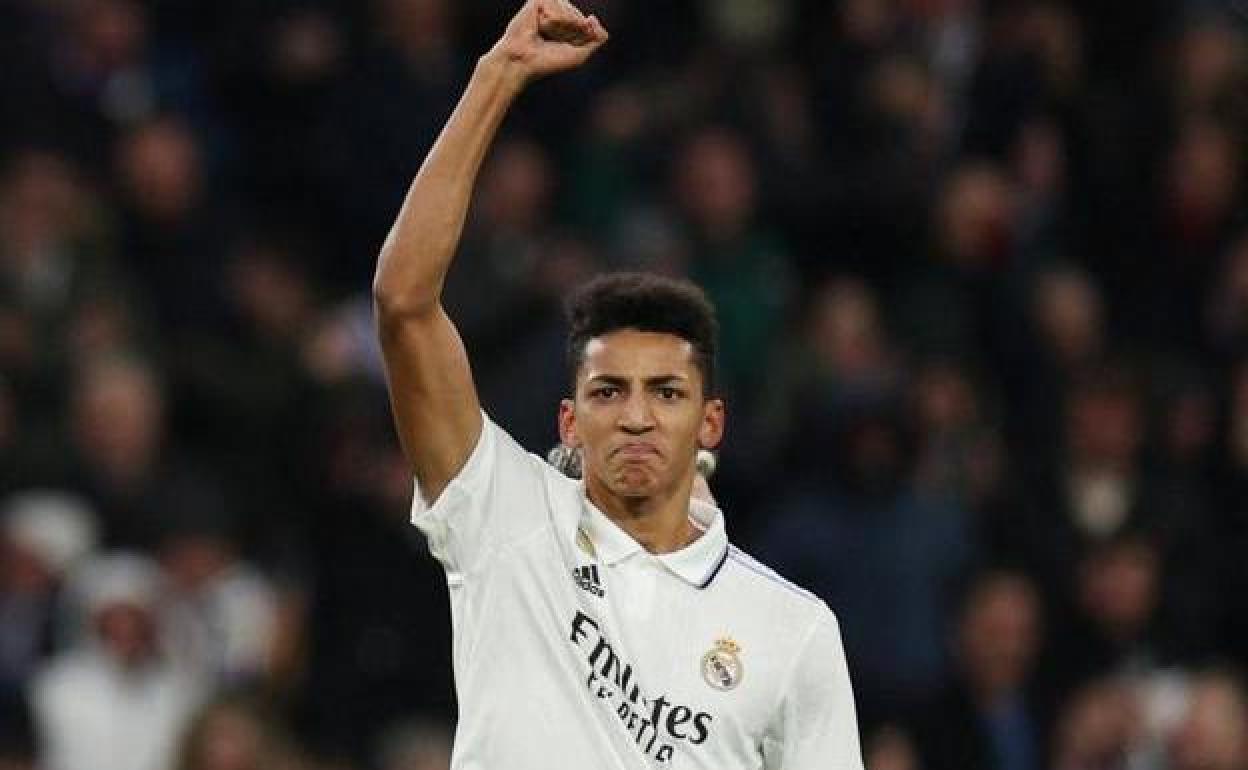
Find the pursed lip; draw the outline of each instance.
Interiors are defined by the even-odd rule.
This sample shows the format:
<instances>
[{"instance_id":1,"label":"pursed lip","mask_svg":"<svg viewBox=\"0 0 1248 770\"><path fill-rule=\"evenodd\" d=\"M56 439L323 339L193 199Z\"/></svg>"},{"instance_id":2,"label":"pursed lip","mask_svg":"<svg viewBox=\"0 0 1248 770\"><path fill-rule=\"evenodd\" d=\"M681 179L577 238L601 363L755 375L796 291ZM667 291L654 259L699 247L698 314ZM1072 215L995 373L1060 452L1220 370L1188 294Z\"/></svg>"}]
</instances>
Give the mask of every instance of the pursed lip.
<instances>
[{"instance_id":1,"label":"pursed lip","mask_svg":"<svg viewBox=\"0 0 1248 770\"><path fill-rule=\"evenodd\" d=\"M647 442L638 442L634 441L625 443L618 446L613 450L613 454L629 457L641 457L653 455L658 456L660 453L654 445Z\"/></svg>"}]
</instances>

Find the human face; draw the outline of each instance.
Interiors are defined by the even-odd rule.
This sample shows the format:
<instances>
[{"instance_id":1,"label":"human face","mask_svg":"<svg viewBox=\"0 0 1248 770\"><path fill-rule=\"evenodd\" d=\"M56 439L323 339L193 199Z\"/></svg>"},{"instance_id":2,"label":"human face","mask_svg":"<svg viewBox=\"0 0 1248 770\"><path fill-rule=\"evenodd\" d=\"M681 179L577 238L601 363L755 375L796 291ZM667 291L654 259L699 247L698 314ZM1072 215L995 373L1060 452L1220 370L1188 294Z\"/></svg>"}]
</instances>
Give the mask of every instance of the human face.
<instances>
[{"instance_id":1,"label":"human face","mask_svg":"<svg viewBox=\"0 0 1248 770\"><path fill-rule=\"evenodd\" d=\"M145 607L125 602L115 602L99 610L95 616L96 630L107 651L126 666L136 665L144 661L155 645L155 629L150 611Z\"/></svg>"},{"instance_id":2,"label":"human face","mask_svg":"<svg viewBox=\"0 0 1248 770\"><path fill-rule=\"evenodd\" d=\"M673 493L692 481L696 449L716 447L722 435L724 414L721 400L704 398L702 378L691 343L675 335L626 329L615 331L590 340L577 376L575 397L562 402L559 417L561 437L566 445L583 450L584 476L591 490L604 489L615 497L632 499L647 498Z\"/></svg>"},{"instance_id":3,"label":"human face","mask_svg":"<svg viewBox=\"0 0 1248 770\"><path fill-rule=\"evenodd\" d=\"M996 695L1020 687L1034 666L1040 631L1039 611L1031 585L1021 578L1010 576L994 576L979 587L961 623L962 658L973 685L984 694Z\"/></svg>"}]
</instances>

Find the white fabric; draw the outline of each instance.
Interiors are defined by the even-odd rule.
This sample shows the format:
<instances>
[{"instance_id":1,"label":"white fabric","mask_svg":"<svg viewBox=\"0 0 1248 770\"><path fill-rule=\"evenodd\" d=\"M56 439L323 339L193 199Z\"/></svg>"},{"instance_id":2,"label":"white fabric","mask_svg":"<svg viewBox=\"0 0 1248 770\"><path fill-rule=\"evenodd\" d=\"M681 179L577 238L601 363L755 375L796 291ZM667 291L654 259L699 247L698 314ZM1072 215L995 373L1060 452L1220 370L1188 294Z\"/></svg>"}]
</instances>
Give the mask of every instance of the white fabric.
<instances>
[{"instance_id":1,"label":"white fabric","mask_svg":"<svg viewBox=\"0 0 1248 770\"><path fill-rule=\"evenodd\" d=\"M267 674L277 630L278 602L276 592L263 574L246 563L235 563L194 592L174 592L167 598L164 609L170 640L168 651L181 665L207 679L223 684L246 682Z\"/></svg>"},{"instance_id":2,"label":"white fabric","mask_svg":"<svg viewBox=\"0 0 1248 770\"><path fill-rule=\"evenodd\" d=\"M155 611L165 588L164 576L157 564L147 557L136 552L122 551L112 551L96 557L82 565L72 576L72 590L88 613L94 613L113 605L125 604Z\"/></svg>"},{"instance_id":3,"label":"white fabric","mask_svg":"<svg viewBox=\"0 0 1248 770\"><path fill-rule=\"evenodd\" d=\"M680 552L652 556L586 500L582 484L564 477L485 418L482 435L465 467L430 508L416 494L412 517L448 573L454 633L454 660L460 715L452 767L456 770L615 770L659 767L712 769L862 770L851 689L836 621L825 604L729 546L721 512L695 501L690 516L704 534ZM707 661L712 658L727 665L715 670Z\"/></svg>"},{"instance_id":4,"label":"white fabric","mask_svg":"<svg viewBox=\"0 0 1248 770\"><path fill-rule=\"evenodd\" d=\"M198 692L193 680L164 664L153 664L135 672L123 671L99 650L87 648L52 661L33 681L31 696L40 745L41 767L47 770L169 770L174 760L177 743L196 704Z\"/></svg>"},{"instance_id":5,"label":"white fabric","mask_svg":"<svg viewBox=\"0 0 1248 770\"><path fill-rule=\"evenodd\" d=\"M5 503L3 512L0 516L0 531L15 544L40 559L46 568L60 576L94 548L97 538L96 516L87 502L78 496L52 490L36 490L12 496Z\"/></svg>"}]
</instances>

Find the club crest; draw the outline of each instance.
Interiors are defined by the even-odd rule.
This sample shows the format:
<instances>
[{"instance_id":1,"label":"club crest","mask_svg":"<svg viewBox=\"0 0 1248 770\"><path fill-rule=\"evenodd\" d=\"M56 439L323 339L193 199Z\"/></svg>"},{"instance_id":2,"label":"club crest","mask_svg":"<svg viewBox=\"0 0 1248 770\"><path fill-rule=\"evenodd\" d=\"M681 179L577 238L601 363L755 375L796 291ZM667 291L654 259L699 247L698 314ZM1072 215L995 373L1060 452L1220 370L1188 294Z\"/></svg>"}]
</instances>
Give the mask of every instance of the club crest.
<instances>
[{"instance_id":1,"label":"club crest","mask_svg":"<svg viewBox=\"0 0 1248 770\"><path fill-rule=\"evenodd\" d=\"M714 647L703 656L701 663L701 669L704 680L714 689L724 691L732 690L739 685L743 677L743 665L740 659L741 648L736 642L728 637L715 640Z\"/></svg>"}]
</instances>

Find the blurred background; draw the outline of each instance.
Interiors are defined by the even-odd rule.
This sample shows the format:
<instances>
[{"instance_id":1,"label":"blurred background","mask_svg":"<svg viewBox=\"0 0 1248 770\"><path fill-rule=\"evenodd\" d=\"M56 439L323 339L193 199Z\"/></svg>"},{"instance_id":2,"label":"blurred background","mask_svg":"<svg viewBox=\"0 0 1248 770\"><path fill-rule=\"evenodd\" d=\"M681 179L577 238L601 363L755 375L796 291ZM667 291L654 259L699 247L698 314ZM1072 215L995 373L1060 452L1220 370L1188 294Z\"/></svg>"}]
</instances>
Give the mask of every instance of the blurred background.
<instances>
[{"instance_id":1,"label":"blurred background","mask_svg":"<svg viewBox=\"0 0 1248 770\"><path fill-rule=\"evenodd\" d=\"M601 269L640 268L693 277L719 306L729 430L714 483L736 542L826 599L842 621L869 770L1242 770L1247 767L1248 557L1248 220L1243 179L1248 122L1248 1L1144 0L1132 4L1039 0L686 0L654 4L586 0L613 36L591 67L532 87L516 107L485 167L446 298L467 342L486 409L534 452L554 444L556 402L565 391L560 304L570 287ZM481 0L0 0L0 768L11 770L444 770L454 717L445 579L406 520L412 485L392 432L370 312L373 259L409 182L472 70L514 8Z\"/></svg>"}]
</instances>

